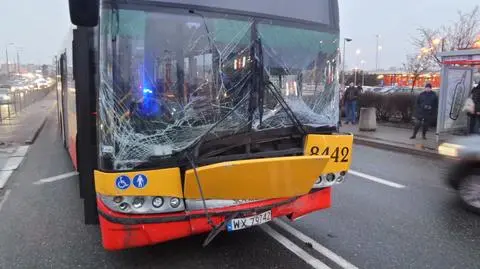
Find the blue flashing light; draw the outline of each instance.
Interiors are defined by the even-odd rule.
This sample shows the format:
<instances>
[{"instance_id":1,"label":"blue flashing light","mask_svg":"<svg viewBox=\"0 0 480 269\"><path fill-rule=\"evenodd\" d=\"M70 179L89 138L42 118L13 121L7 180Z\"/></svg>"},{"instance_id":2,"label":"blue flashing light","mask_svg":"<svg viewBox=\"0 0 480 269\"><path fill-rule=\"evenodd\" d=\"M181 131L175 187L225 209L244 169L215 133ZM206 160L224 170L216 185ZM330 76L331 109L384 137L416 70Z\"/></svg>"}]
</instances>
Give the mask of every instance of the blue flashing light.
<instances>
[{"instance_id":1,"label":"blue flashing light","mask_svg":"<svg viewBox=\"0 0 480 269\"><path fill-rule=\"evenodd\" d=\"M143 88L143 102L141 110L141 114L145 116L155 116L159 111L159 107L158 103L157 103L152 89L147 88Z\"/></svg>"}]
</instances>

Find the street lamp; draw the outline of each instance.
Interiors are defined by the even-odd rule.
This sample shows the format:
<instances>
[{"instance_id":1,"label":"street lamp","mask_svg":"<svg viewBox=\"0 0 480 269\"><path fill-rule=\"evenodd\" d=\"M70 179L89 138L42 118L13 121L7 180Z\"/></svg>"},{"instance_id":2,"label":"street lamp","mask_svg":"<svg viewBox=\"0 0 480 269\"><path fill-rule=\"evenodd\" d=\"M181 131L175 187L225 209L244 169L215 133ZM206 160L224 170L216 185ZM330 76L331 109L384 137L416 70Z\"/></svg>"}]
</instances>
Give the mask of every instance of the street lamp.
<instances>
[{"instance_id":1,"label":"street lamp","mask_svg":"<svg viewBox=\"0 0 480 269\"><path fill-rule=\"evenodd\" d=\"M21 64L20 61L20 53L22 50L22 48L20 47L16 47L17 65L17 73L20 73Z\"/></svg>"},{"instance_id":2,"label":"street lamp","mask_svg":"<svg viewBox=\"0 0 480 269\"><path fill-rule=\"evenodd\" d=\"M365 83L364 84L365 80L365 75L364 77L365 73L365 69L364 66L366 63L366 61L365 60L361 60L362 72L362 87L363 87Z\"/></svg>"},{"instance_id":3,"label":"street lamp","mask_svg":"<svg viewBox=\"0 0 480 269\"><path fill-rule=\"evenodd\" d=\"M435 46L437 46L441 43L441 39L439 38L435 38L437 39L432 40L432 44Z\"/></svg>"},{"instance_id":4,"label":"street lamp","mask_svg":"<svg viewBox=\"0 0 480 269\"><path fill-rule=\"evenodd\" d=\"M379 44L379 40L381 36L378 33L376 36L376 60L375 58L376 64L376 71L378 71L378 66L379 56L379 52L384 48L380 45Z\"/></svg>"},{"instance_id":5,"label":"street lamp","mask_svg":"<svg viewBox=\"0 0 480 269\"><path fill-rule=\"evenodd\" d=\"M6 47L5 45L6 60L7 76L9 79L10 77L9 63L8 54L8 46L11 46L15 44L13 43L7 43Z\"/></svg>"},{"instance_id":6,"label":"street lamp","mask_svg":"<svg viewBox=\"0 0 480 269\"><path fill-rule=\"evenodd\" d=\"M439 37L441 38L436 38L431 41L432 47L432 49L435 48L438 50L439 48L442 52L444 51L445 39L444 37Z\"/></svg>"},{"instance_id":7,"label":"street lamp","mask_svg":"<svg viewBox=\"0 0 480 269\"><path fill-rule=\"evenodd\" d=\"M420 50L422 56L428 54L429 53L431 49L430 48L422 47Z\"/></svg>"},{"instance_id":8,"label":"street lamp","mask_svg":"<svg viewBox=\"0 0 480 269\"><path fill-rule=\"evenodd\" d=\"M354 72L354 83L356 87L357 84L357 75L358 67L355 67Z\"/></svg>"},{"instance_id":9,"label":"street lamp","mask_svg":"<svg viewBox=\"0 0 480 269\"><path fill-rule=\"evenodd\" d=\"M357 67L355 67L355 86L357 86L357 72L359 68L358 67L359 62L358 60L360 53L361 55L361 50L359 49L357 49L355 53L356 53L356 61Z\"/></svg>"},{"instance_id":10,"label":"street lamp","mask_svg":"<svg viewBox=\"0 0 480 269\"><path fill-rule=\"evenodd\" d=\"M344 38L343 53L343 59L342 76L342 82L344 86L346 85L345 82L345 68L346 56L345 52L346 42L350 42L353 40L350 38Z\"/></svg>"}]
</instances>

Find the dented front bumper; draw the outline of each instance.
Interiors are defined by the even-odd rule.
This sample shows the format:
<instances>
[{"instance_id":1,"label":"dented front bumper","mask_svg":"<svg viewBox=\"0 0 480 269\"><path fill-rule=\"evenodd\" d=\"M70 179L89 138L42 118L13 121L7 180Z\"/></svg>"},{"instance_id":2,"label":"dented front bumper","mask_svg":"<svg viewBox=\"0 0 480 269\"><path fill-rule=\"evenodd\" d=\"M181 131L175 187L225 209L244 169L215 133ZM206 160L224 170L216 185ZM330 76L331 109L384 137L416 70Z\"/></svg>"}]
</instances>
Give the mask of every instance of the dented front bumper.
<instances>
[{"instance_id":1,"label":"dented front bumper","mask_svg":"<svg viewBox=\"0 0 480 269\"><path fill-rule=\"evenodd\" d=\"M103 244L106 249L114 250L154 244L174 239L211 231L213 226L209 223L204 206L189 206L189 201L205 200L210 202L217 201L248 200L244 204L207 207L214 227L234 216L240 218L258 214L271 210L272 218L287 216L291 219L295 219L311 212L331 207L331 182L321 183L325 175L342 175L348 170L351 160L353 135L308 135L305 141L304 156L295 156L242 160L218 163L184 171L182 175L180 168L174 168L118 173L107 173L95 170L95 183L98 196L97 200ZM153 197L163 197L167 199L180 199L183 205L175 208L164 205L156 209L152 207L145 211L134 209L132 197L142 197L151 204ZM115 197L127 197L131 210L122 212L122 209L106 202ZM119 186L118 182L123 180L128 181L128 187ZM139 178L143 179L139 185Z\"/></svg>"},{"instance_id":2,"label":"dented front bumper","mask_svg":"<svg viewBox=\"0 0 480 269\"><path fill-rule=\"evenodd\" d=\"M97 200L100 218L100 224L102 236L102 243L105 249L110 250L117 250L135 247L157 244L171 240L208 232L212 230L212 226L208 222L204 210L188 211L155 215L139 215L123 214L112 211L99 199ZM285 199L273 199L250 203L231 207L219 208L208 210L214 225L219 225L226 219L234 213L238 213L237 217L244 217L271 210L272 214L272 219L284 216L286 216L293 220L312 212L330 207L331 203L331 188L324 188L295 198Z\"/></svg>"}]
</instances>

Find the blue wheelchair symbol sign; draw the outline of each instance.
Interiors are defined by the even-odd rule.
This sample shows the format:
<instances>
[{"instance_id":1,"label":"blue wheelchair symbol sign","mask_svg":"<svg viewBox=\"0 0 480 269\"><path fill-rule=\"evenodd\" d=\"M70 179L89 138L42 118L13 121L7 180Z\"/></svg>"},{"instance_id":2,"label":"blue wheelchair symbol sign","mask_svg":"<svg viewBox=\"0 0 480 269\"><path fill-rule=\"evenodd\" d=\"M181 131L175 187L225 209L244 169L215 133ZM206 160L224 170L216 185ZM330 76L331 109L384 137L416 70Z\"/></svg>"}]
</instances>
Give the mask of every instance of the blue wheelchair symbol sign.
<instances>
[{"instance_id":1,"label":"blue wheelchair symbol sign","mask_svg":"<svg viewBox=\"0 0 480 269\"><path fill-rule=\"evenodd\" d=\"M133 185L137 188L143 188L147 185L147 181L148 181L146 176L142 174L137 174L133 179L132 181Z\"/></svg>"},{"instance_id":2,"label":"blue wheelchair symbol sign","mask_svg":"<svg viewBox=\"0 0 480 269\"><path fill-rule=\"evenodd\" d=\"M130 187L131 182L129 177L124 175L117 177L115 184L116 184L116 187L122 190L124 190Z\"/></svg>"}]
</instances>

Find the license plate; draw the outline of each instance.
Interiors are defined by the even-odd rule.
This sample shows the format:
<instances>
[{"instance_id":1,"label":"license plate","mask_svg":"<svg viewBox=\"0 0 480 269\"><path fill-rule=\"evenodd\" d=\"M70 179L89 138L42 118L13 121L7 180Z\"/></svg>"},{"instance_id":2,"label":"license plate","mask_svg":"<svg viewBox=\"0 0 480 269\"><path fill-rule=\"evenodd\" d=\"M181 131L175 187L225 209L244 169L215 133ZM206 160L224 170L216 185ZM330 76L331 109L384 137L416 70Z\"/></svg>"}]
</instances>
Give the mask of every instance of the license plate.
<instances>
[{"instance_id":1,"label":"license plate","mask_svg":"<svg viewBox=\"0 0 480 269\"><path fill-rule=\"evenodd\" d=\"M258 225L271 221L272 218L271 211L267 211L260 214L244 218L239 218L233 219L227 223L227 230L230 231L234 231L248 228L254 226Z\"/></svg>"}]
</instances>

